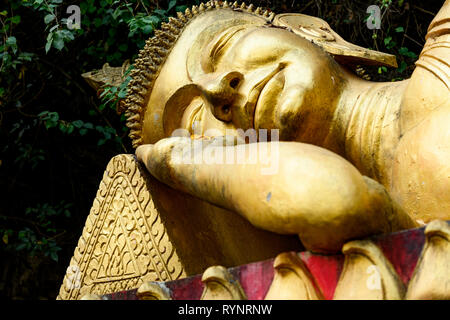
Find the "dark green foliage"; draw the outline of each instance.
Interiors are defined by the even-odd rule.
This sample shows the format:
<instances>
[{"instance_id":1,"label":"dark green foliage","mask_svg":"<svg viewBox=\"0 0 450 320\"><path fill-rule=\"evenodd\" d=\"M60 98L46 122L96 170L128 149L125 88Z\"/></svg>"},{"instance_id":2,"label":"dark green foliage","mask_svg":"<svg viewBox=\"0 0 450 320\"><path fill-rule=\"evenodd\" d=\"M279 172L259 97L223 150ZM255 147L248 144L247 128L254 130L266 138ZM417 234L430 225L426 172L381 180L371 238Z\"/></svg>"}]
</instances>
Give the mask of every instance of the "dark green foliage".
<instances>
[{"instance_id":1,"label":"dark green foliage","mask_svg":"<svg viewBox=\"0 0 450 320\"><path fill-rule=\"evenodd\" d=\"M12 298L50 297L54 299L93 200L104 170L111 157L119 153L132 153L124 116L117 115L117 101L126 95L126 81L120 87L107 87L99 98L81 77L82 73L100 68L106 62L119 67L125 59L133 60L145 41L168 15L196 2L186 3L180 6L174 1L159 4L148 0L121 1L103 0L70 1L54 0L15 0L0 8L1 36L0 45L0 174L2 202L0 208L0 252L15 259L2 259L6 271L0 280L1 294ZM81 16L79 28L69 28L67 8L73 4L79 5ZM57 271L48 279L38 279L44 265L51 265L52 260ZM27 278L21 280L21 290L10 286L15 276L29 270ZM19 264L9 268L9 263ZM43 289L38 290L38 283Z\"/></svg>"}]
</instances>

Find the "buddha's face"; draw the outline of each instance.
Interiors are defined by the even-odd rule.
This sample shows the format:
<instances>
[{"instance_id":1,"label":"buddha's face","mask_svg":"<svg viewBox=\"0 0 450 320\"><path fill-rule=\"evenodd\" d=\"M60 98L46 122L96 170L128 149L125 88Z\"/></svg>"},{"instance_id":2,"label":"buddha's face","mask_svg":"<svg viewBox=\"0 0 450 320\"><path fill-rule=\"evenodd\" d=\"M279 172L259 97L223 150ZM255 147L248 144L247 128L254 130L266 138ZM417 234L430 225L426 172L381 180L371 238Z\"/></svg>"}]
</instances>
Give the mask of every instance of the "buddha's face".
<instances>
[{"instance_id":1,"label":"buddha's face","mask_svg":"<svg viewBox=\"0 0 450 320\"><path fill-rule=\"evenodd\" d=\"M214 135L225 134L225 130L248 129L279 129L280 140L293 140L313 143L318 139L324 138L327 132L325 128L332 119L335 104L344 83L339 65L327 54L318 47L301 37L287 30L269 25L261 18L223 9L225 17L220 15L199 17L192 23L188 25L167 59L155 83L148 105L144 122L144 140L151 143L168 136L175 130L180 128L203 133L216 129Z\"/></svg>"}]
</instances>

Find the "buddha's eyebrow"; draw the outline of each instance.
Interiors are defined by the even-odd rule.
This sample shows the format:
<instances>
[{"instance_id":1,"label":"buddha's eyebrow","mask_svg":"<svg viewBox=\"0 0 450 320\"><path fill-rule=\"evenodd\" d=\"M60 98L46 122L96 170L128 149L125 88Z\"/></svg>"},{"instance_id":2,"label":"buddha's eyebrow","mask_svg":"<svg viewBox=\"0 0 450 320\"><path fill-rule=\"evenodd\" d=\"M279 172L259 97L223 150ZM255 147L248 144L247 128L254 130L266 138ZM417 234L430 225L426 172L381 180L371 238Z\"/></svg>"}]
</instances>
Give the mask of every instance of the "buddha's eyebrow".
<instances>
[{"instance_id":1,"label":"buddha's eyebrow","mask_svg":"<svg viewBox=\"0 0 450 320\"><path fill-rule=\"evenodd\" d=\"M240 26L238 27L234 27L230 28L221 34L218 39L211 47L209 54L210 60L213 65L215 64L215 60L219 57L222 50L233 37L239 32L245 29L246 26Z\"/></svg>"}]
</instances>

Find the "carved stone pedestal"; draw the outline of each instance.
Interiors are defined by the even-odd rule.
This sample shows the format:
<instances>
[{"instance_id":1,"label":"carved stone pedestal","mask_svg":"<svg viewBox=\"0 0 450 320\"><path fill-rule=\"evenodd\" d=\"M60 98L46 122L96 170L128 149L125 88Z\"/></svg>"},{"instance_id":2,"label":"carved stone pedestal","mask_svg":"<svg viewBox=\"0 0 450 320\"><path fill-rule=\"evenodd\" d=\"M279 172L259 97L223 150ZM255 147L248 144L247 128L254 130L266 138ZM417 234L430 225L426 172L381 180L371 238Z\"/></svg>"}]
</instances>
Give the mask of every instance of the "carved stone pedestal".
<instances>
[{"instance_id":1,"label":"carved stone pedestal","mask_svg":"<svg viewBox=\"0 0 450 320\"><path fill-rule=\"evenodd\" d=\"M111 159L105 172L89 215L61 287L58 299L78 299L87 294L99 295L137 288L146 281L170 281L204 272L209 266L216 265L231 267L270 258L283 251L302 250L301 242L294 236L290 237L278 235L257 229L235 213L217 207L167 187L148 174L132 155L118 155Z\"/></svg>"}]
</instances>

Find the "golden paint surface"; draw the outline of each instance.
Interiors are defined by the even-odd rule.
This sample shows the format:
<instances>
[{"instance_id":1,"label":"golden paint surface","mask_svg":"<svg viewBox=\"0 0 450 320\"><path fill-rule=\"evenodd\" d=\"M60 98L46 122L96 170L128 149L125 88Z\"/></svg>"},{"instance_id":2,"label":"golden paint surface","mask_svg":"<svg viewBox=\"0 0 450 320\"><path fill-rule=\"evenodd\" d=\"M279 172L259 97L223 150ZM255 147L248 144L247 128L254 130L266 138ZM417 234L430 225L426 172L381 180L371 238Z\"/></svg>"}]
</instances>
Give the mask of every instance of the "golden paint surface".
<instances>
[{"instance_id":1,"label":"golden paint surface","mask_svg":"<svg viewBox=\"0 0 450 320\"><path fill-rule=\"evenodd\" d=\"M336 293L336 298L353 298L365 290L361 297L377 299L402 299L404 291L390 265L372 244L346 242L372 235L410 228L438 219L450 220L450 35L448 26L450 0L447 0L429 27L425 45L410 79L397 82L376 83L361 79L346 68L353 63L396 66L395 57L346 43L324 20L297 14L277 15L249 6L216 1L196 6L163 25L147 43L137 59L124 105L136 154L151 175L161 183L144 197L136 196L124 185L120 188L101 187L73 260L83 271L82 284L90 294L138 286L143 275L164 280L191 274L186 268L198 273L200 267L219 264L216 257L220 255L231 264L250 259L229 243L241 239L236 225L252 224L246 239L268 240L276 234L297 235L306 249L318 252L336 252L354 245L357 250L346 255L346 266ZM153 203L151 199L161 199L164 209L186 225L186 230L177 229L161 243L171 243L176 239L183 239L162 252L178 252L158 259L158 267L141 270L149 262L136 262L141 259L154 261L148 247L154 225L161 237L170 224L149 213L156 211L136 208ZM175 129L186 129L191 137L204 141L227 153L243 151L244 163L223 164L183 163L175 151L190 150L193 140L188 137L170 137ZM256 143L266 146L256 164L251 163L252 144L235 143L224 147L220 137L230 132L237 137L239 129L278 129L281 143ZM230 220L215 224L216 231L200 231L208 245L199 245L188 231L193 221L182 220L187 207L194 212L209 212L194 221L205 230L205 217L222 219L218 213L229 212ZM363 273L373 264L381 270L382 291L366 290ZM271 254L293 243L280 236L280 246L258 245L254 257ZM262 159L271 159L275 153L279 160L276 174L261 175ZM446 260L445 256L429 248L423 256ZM61 291L61 298L80 296L77 290ZM194 259L188 251L201 251L205 260ZM156 219L156 223L140 229L149 219ZM447 277L449 269L439 269L441 276ZM226 240L216 240L216 232ZM97 247L86 238L102 244ZM112 181L123 183L119 176ZM426 270L432 261L422 266Z\"/></svg>"}]
</instances>

